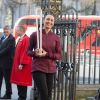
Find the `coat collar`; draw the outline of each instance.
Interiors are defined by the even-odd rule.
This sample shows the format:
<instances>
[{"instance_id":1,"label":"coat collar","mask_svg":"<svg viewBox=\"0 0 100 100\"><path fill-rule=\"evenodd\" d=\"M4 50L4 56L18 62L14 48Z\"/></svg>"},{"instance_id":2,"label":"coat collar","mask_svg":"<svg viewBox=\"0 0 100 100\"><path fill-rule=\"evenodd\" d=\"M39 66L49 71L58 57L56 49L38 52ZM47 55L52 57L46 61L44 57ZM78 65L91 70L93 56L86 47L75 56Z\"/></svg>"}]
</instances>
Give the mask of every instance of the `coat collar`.
<instances>
[{"instance_id":1,"label":"coat collar","mask_svg":"<svg viewBox=\"0 0 100 100\"><path fill-rule=\"evenodd\" d=\"M45 29L43 29L42 32L44 34L46 34ZM52 30L50 30L47 35L51 34Z\"/></svg>"}]
</instances>

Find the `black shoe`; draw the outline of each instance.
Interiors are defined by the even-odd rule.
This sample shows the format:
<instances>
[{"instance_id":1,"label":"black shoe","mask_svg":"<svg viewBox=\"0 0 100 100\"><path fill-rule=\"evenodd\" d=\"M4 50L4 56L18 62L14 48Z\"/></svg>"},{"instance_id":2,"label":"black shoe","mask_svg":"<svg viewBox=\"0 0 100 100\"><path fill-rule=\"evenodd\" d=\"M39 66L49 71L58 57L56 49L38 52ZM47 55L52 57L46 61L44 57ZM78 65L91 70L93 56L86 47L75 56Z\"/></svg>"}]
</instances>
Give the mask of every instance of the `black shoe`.
<instances>
[{"instance_id":1,"label":"black shoe","mask_svg":"<svg viewBox=\"0 0 100 100\"><path fill-rule=\"evenodd\" d=\"M6 94L2 97L0 97L0 99L11 99L11 95L6 95Z\"/></svg>"},{"instance_id":2,"label":"black shoe","mask_svg":"<svg viewBox=\"0 0 100 100\"><path fill-rule=\"evenodd\" d=\"M27 99L19 98L17 99L20 100L25 100Z\"/></svg>"}]
</instances>

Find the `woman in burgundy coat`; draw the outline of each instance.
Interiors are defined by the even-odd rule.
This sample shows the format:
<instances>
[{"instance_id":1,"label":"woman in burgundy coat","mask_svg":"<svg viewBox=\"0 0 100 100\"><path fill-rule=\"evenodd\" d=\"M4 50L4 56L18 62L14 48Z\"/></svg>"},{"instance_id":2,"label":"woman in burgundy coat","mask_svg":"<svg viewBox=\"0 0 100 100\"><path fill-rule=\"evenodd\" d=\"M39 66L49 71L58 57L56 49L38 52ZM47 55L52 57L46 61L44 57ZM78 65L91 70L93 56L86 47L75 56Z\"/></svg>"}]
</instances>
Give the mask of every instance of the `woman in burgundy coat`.
<instances>
[{"instance_id":1,"label":"woman in burgundy coat","mask_svg":"<svg viewBox=\"0 0 100 100\"><path fill-rule=\"evenodd\" d=\"M32 58L27 55L26 51L28 46L29 38L25 33L25 31L24 27L20 26L21 27L17 27L16 31L17 33L20 37L16 46L15 54L14 59L12 71L11 78L11 82L15 84L17 84L18 93L19 97L18 100L26 100L27 94L27 86L31 86L32 84L32 76L31 72Z\"/></svg>"},{"instance_id":2,"label":"woman in burgundy coat","mask_svg":"<svg viewBox=\"0 0 100 100\"><path fill-rule=\"evenodd\" d=\"M56 60L60 60L61 58L61 46L59 37L54 33L52 32L52 28L54 24L54 17L51 15L47 15L44 20L44 26L42 32L42 49L38 49L37 46L37 34L36 32L31 35L30 38L28 49L28 55L33 57L32 70L33 74L33 78L36 85L40 94L41 100L51 100L51 96L53 81L54 74L56 73L56 66L55 62ZM33 50L34 48L34 52Z\"/></svg>"}]
</instances>

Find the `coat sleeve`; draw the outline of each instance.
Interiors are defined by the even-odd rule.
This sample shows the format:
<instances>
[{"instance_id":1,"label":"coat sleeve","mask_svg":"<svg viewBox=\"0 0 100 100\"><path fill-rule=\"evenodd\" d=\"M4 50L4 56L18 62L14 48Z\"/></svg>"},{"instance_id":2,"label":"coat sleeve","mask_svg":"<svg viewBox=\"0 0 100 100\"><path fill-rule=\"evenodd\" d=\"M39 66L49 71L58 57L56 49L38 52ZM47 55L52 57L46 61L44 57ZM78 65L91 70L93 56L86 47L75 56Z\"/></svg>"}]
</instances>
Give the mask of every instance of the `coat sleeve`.
<instances>
[{"instance_id":1,"label":"coat sleeve","mask_svg":"<svg viewBox=\"0 0 100 100\"><path fill-rule=\"evenodd\" d=\"M28 56L35 57L35 52L34 52L36 41L35 42L36 38L34 34L36 33L34 33L30 36L29 43L27 51L27 54Z\"/></svg>"},{"instance_id":2,"label":"coat sleeve","mask_svg":"<svg viewBox=\"0 0 100 100\"><path fill-rule=\"evenodd\" d=\"M57 36L55 48L55 52L48 52L47 55L50 59L57 60L61 60L62 58L62 52L60 51L62 51L61 47L60 38L58 37Z\"/></svg>"},{"instance_id":3,"label":"coat sleeve","mask_svg":"<svg viewBox=\"0 0 100 100\"><path fill-rule=\"evenodd\" d=\"M10 41L7 42L7 44L5 48L1 48L0 51L0 56L2 56L10 52L11 49L15 48L15 40L16 39L12 38L8 40Z\"/></svg>"},{"instance_id":4,"label":"coat sleeve","mask_svg":"<svg viewBox=\"0 0 100 100\"><path fill-rule=\"evenodd\" d=\"M23 38L22 44L20 56L20 64L24 64L22 65L29 64L30 63L31 57L28 56L26 52L28 45L29 40L30 39L26 38L24 40Z\"/></svg>"}]
</instances>

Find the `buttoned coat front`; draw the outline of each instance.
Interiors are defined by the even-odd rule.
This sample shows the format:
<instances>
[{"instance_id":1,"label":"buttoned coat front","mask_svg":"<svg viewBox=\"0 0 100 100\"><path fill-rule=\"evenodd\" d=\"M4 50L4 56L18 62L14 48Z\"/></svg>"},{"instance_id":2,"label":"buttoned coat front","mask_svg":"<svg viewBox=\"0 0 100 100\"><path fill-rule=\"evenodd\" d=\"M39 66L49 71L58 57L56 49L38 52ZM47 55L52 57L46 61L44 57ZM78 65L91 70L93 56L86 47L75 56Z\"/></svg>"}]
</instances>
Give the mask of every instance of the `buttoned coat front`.
<instances>
[{"instance_id":1,"label":"buttoned coat front","mask_svg":"<svg viewBox=\"0 0 100 100\"><path fill-rule=\"evenodd\" d=\"M32 76L31 72L32 58L27 55L26 52L28 44L29 38L26 34L22 39L19 40L17 46L16 47L14 59L12 71L11 78L11 82L17 84L18 85L27 86L31 86L32 84ZM23 65L23 69L21 70L18 69L18 67L21 63Z\"/></svg>"}]
</instances>

